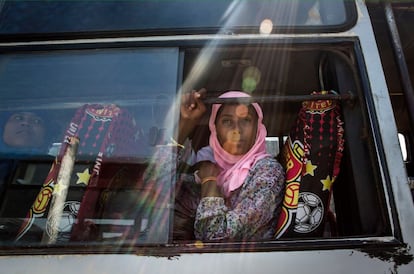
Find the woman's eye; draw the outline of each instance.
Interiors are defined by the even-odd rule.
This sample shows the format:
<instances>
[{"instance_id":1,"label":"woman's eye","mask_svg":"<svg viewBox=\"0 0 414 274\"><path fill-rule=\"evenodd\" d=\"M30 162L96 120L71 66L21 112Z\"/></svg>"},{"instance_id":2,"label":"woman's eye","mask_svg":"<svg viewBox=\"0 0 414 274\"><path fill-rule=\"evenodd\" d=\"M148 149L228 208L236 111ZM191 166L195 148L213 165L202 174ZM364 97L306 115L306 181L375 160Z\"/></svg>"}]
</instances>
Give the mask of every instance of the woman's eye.
<instances>
[{"instance_id":1,"label":"woman's eye","mask_svg":"<svg viewBox=\"0 0 414 274\"><path fill-rule=\"evenodd\" d=\"M252 123L252 119L248 118L246 118L242 120L242 124L244 125L248 125L248 124Z\"/></svg>"},{"instance_id":2,"label":"woman's eye","mask_svg":"<svg viewBox=\"0 0 414 274\"><path fill-rule=\"evenodd\" d=\"M232 124L232 120L228 119L223 119L222 122L223 125L226 126L231 126Z\"/></svg>"}]
</instances>

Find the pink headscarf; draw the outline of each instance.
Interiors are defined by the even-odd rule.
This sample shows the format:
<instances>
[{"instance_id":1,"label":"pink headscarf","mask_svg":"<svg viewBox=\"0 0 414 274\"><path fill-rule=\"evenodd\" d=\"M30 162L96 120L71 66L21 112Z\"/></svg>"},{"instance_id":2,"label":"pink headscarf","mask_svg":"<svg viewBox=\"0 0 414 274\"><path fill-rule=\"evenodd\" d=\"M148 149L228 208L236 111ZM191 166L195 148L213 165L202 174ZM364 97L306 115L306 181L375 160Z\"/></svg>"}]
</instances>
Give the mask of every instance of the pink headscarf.
<instances>
[{"instance_id":1,"label":"pink headscarf","mask_svg":"<svg viewBox=\"0 0 414 274\"><path fill-rule=\"evenodd\" d=\"M223 104L213 104L209 124L210 131L211 133L209 143L213 151L215 161L222 169L221 173L217 176L217 185L221 187L225 197L229 197L231 192L235 190L241 186L246 178L251 167L253 167L257 161L269 155L266 152L265 138L267 134L267 130L262 122L263 118L263 111L257 103L252 103L252 105L256 111L258 118L256 139L250 150L245 155L233 155L225 151L218 141L215 122L218 111ZM237 91L230 91L221 95L219 98L227 98L250 97L248 94Z\"/></svg>"}]
</instances>

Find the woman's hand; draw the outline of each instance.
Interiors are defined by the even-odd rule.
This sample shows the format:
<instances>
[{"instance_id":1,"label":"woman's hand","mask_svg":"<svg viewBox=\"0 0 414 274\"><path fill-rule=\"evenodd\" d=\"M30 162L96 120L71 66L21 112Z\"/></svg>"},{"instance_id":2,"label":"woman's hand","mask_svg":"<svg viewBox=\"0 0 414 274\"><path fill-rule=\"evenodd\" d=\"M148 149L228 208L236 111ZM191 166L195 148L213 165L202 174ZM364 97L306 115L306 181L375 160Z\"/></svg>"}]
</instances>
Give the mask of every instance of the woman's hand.
<instances>
[{"instance_id":1,"label":"woman's hand","mask_svg":"<svg viewBox=\"0 0 414 274\"><path fill-rule=\"evenodd\" d=\"M204 89L197 90L199 91L194 90L190 93L186 93L182 95L180 109L180 114L179 129L178 133L177 142L182 144L185 140L191 133L197 125L200 119L206 111L206 107L202 100L202 98L205 96L206 90Z\"/></svg>"},{"instance_id":2,"label":"woman's hand","mask_svg":"<svg viewBox=\"0 0 414 274\"><path fill-rule=\"evenodd\" d=\"M202 180L207 177L215 177L219 175L220 171L220 169L216 164L209 161L204 161L199 163L199 166L198 171L199 169L198 175L200 178Z\"/></svg>"},{"instance_id":3,"label":"woman's hand","mask_svg":"<svg viewBox=\"0 0 414 274\"><path fill-rule=\"evenodd\" d=\"M217 181L216 177L218 176L220 172L220 168L215 164L211 162L207 161L204 161L199 164L199 169L198 175L200 178L203 183L202 182L201 188L201 196L204 197L223 197L223 196L220 189L217 185ZM203 182L206 178L210 178L212 179L205 182Z\"/></svg>"}]
</instances>

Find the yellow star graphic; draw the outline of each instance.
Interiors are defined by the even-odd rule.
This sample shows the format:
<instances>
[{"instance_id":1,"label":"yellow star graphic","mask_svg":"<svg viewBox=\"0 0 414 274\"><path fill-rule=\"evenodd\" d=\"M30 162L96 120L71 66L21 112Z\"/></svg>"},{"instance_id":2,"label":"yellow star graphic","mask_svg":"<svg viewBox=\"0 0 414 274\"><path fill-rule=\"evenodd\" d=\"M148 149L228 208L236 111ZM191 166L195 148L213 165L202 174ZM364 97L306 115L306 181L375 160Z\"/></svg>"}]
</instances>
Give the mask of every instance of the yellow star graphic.
<instances>
[{"instance_id":1,"label":"yellow star graphic","mask_svg":"<svg viewBox=\"0 0 414 274\"><path fill-rule=\"evenodd\" d=\"M81 184L88 185L89 180L91 175L90 176L89 170L87 167L83 172L79 172L75 174L78 176L78 181L77 179L76 184Z\"/></svg>"},{"instance_id":2,"label":"yellow star graphic","mask_svg":"<svg viewBox=\"0 0 414 274\"><path fill-rule=\"evenodd\" d=\"M314 171L317 167L315 164L314 166L310 160L309 159L306 163L305 170L306 168L306 171L304 175L310 174L308 175L314 176Z\"/></svg>"},{"instance_id":3,"label":"yellow star graphic","mask_svg":"<svg viewBox=\"0 0 414 274\"><path fill-rule=\"evenodd\" d=\"M323 188L322 191L327 190L329 191L331 189L332 183L335 181L329 177L331 176L329 175L326 177L327 178L319 181L323 184Z\"/></svg>"}]
</instances>

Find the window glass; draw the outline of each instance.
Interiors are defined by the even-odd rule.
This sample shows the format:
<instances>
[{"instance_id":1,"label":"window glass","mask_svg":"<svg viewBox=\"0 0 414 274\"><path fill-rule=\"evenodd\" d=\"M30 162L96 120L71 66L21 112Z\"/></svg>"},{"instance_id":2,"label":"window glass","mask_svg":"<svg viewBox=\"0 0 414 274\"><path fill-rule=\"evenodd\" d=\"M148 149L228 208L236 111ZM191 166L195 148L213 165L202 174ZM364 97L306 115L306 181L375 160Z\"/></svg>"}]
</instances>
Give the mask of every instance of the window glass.
<instances>
[{"instance_id":1,"label":"window glass","mask_svg":"<svg viewBox=\"0 0 414 274\"><path fill-rule=\"evenodd\" d=\"M24 53L9 54L0 56L0 66L1 98L0 109L5 110L43 110L44 117L55 117L66 116L59 120L59 124L65 118L69 118L74 108L82 106L85 102L92 103L96 102L108 104L112 103L130 108L140 127L148 131L151 125L163 122L162 118L158 117L166 107L158 104L168 103L176 90L178 53L177 49L156 49L134 50L125 49L121 50L103 50L83 51ZM61 123L61 127L66 125Z\"/></svg>"},{"instance_id":2,"label":"window glass","mask_svg":"<svg viewBox=\"0 0 414 274\"><path fill-rule=\"evenodd\" d=\"M220 0L163 0L159 1L147 0L125 1L104 1L5 1L0 10L0 34L28 34L51 33L91 32L134 31L156 34L160 32L177 33L194 33L239 31L245 29L251 32L257 33L262 22L270 22L270 28L291 30L312 27L322 30L326 28L339 28L351 22L355 14L352 2L345 1L309 0L304 1L296 0L244 0L240 1Z\"/></svg>"},{"instance_id":3,"label":"window glass","mask_svg":"<svg viewBox=\"0 0 414 274\"><path fill-rule=\"evenodd\" d=\"M95 241L129 240L133 238L135 242L152 243L167 242L169 233L171 182L158 187L145 185L142 178L146 166L151 159L156 145L164 141L162 136L167 134L164 121L175 96L177 84L178 50L173 48L148 48L144 49L129 49L77 50L42 52L19 52L3 54L0 58L0 137L0 186L1 192L0 223L0 237L2 243L13 243L17 236L17 244L65 243L70 240ZM74 228L76 217L83 226ZM93 231L84 238L84 228ZM78 136L78 142L71 137Z\"/></svg>"},{"instance_id":4,"label":"window glass","mask_svg":"<svg viewBox=\"0 0 414 274\"><path fill-rule=\"evenodd\" d=\"M97 245L114 244L122 246L129 245L178 243L195 241L194 213L198 206L200 186L195 183L193 154L156 154L160 148L171 152L170 129L176 126L176 95L181 83L195 89L206 87L207 112L191 136L192 145L183 144L197 152L209 144L209 130L208 113L217 96L227 90L248 90L261 105L264 123L267 129L266 150L288 170L296 171L304 167L303 177L294 178L315 187L301 196L296 180L290 187L290 208L301 205L301 216L287 220L298 233L281 236L283 240L294 240L302 244L301 239L384 236L392 235L388 212L383 204L385 197L381 173L384 155L375 147L377 121L369 120L370 95L357 84L363 80L353 73L356 65L337 52L338 48L353 58L357 58L354 42L311 45L295 44L274 46L274 44L256 46L242 44L213 47L198 46L175 48L126 47L91 49L87 47L71 50L45 47L37 50L4 51L0 58L0 127L2 140L0 148L0 244L5 245L31 245L88 243L94 253ZM335 113L328 115L322 111L334 109L325 99L314 101L311 96L335 96ZM310 94L321 89L321 82L330 93ZM305 149L310 148L308 158L300 158ZM318 225L318 234L305 234ZM160 168L150 165L155 158ZM156 174L158 180L146 180ZM281 217L294 216L289 213Z\"/></svg>"}]
</instances>

